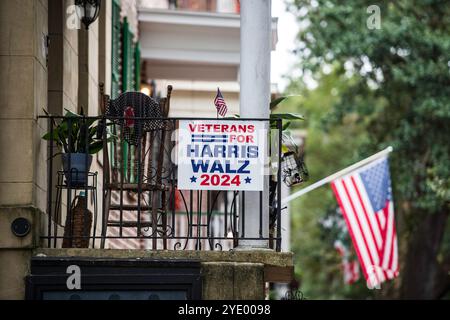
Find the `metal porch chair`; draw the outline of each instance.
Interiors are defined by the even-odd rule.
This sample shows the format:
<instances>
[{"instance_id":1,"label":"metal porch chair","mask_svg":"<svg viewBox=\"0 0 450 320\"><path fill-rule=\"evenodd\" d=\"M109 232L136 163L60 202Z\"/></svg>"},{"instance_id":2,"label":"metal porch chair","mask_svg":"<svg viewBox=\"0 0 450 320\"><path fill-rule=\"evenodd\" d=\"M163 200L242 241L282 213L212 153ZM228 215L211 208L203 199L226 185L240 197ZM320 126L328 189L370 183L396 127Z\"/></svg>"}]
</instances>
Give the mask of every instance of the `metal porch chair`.
<instances>
[{"instance_id":1,"label":"metal porch chair","mask_svg":"<svg viewBox=\"0 0 450 320\"><path fill-rule=\"evenodd\" d=\"M101 109L108 122L103 124L103 136L105 141L103 170L104 178L103 194L104 200L101 248L105 247L106 236L109 228L116 228L115 237L129 236L135 230L137 239L142 239L142 232L152 231L144 236L152 239L152 248L157 249L157 240L163 238L163 246L166 250L168 233L166 212L168 199L173 186L169 179L171 179L170 151L168 147L170 143L170 132L172 123L163 119L168 116L172 87L168 85L167 96L158 101L140 92L127 92L122 94L116 99L112 100L101 92Z\"/></svg>"}]
</instances>

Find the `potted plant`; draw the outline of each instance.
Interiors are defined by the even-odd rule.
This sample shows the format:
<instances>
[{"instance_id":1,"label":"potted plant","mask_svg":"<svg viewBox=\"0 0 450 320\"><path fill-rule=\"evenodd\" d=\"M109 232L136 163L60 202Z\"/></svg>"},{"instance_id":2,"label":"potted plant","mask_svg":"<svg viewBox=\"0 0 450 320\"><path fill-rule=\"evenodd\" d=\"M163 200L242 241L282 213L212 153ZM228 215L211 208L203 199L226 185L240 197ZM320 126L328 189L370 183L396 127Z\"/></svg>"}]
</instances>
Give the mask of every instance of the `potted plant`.
<instances>
[{"instance_id":1,"label":"potted plant","mask_svg":"<svg viewBox=\"0 0 450 320\"><path fill-rule=\"evenodd\" d=\"M82 109L80 114L74 113L66 109L66 115L58 125L53 118L53 131L45 134L42 138L45 140L53 140L55 144L64 151L54 155L62 154L62 158L64 173L67 180L66 182L72 186L77 187L86 185L86 180L92 161L92 155L100 151L103 147L103 142L100 136L97 135L97 130L96 119L91 119L85 118Z\"/></svg>"}]
</instances>

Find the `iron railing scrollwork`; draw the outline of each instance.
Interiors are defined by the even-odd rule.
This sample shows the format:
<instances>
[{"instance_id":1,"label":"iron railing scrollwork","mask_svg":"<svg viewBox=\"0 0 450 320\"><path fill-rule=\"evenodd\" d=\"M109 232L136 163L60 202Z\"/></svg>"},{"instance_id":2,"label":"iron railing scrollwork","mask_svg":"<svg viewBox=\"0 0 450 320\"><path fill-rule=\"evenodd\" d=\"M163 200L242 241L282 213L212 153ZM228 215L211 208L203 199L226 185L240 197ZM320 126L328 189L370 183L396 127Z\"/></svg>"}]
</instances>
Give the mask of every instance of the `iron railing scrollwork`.
<instances>
[{"instance_id":1,"label":"iron railing scrollwork","mask_svg":"<svg viewBox=\"0 0 450 320\"><path fill-rule=\"evenodd\" d=\"M280 137L278 145L270 147L271 159L276 159L277 163L271 163L276 172L270 175L270 192L269 199L264 200L262 190L260 194L261 205L266 201L269 208L269 231L262 231L262 208L259 216L260 226L259 237L250 238L246 234L246 226L239 225L244 213L240 205L245 195L243 191L205 190L177 190L177 164L173 161L177 141L175 132L178 127L178 120L217 120L213 119L174 118L132 118L134 125L140 121L159 121L164 124L155 129L139 132L137 137L138 143L132 145L119 139L125 119L130 122L130 118L100 116L96 117L81 116L77 117L48 116L39 116L39 121L46 121L49 130L48 149L48 182L47 205L48 223L45 234L41 236L44 245L50 247L61 247L64 237L89 237L90 247L167 249L172 250L230 250L236 247L240 240L267 240L272 248L280 252L281 246L281 120L276 120L278 129L272 129L272 135L276 134ZM63 233L65 216L71 215L71 209L69 205L77 194L78 190L84 190L89 199L86 203L86 210L95 205L95 211L100 211L88 233L81 236L72 232ZM86 183L74 182L72 174L67 174L62 165L60 153L72 154L65 165L69 169L72 165L82 137L86 146L93 142L88 140L92 138L94 133L97 138L94 142L96 147L103 147L102 153L97 153L90 167L88 158L83 162L87 170L77 173L84 175ZM272 121L268 119L232 119L236 121ZM61 134L67 135L66 144L61 151ZM101 124L96 128L102 132L94 132L91 125L96 123ZM132 128L127 128L128 135Z\"/></svg>"}]
</instances>

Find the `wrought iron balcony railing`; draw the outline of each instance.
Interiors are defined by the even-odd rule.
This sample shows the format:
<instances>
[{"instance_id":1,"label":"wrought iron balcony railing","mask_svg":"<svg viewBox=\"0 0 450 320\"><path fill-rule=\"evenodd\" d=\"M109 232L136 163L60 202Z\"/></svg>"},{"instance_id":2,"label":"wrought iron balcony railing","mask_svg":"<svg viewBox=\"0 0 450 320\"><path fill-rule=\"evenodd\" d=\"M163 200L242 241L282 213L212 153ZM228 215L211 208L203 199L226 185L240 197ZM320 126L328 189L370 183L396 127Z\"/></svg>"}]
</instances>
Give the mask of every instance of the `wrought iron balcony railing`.
<instances>
[{"instance_id":1,"label":"wrought iron balcony railing","mask_svg":"<svg viewBox=\"0 0 450 320\"><path fill-rule=\"evenodd\" d=\"M269 247L279 251L281 247L281 210L280 206L281 178L281 120L257 119L219 119L116 117L92 117L70 114L66 116L42 116L39 120L43 127L48 126L48 132L44 137L43 143L48 143L48 184L46 226L41 238L43 247L110 248L188 250L227 250L235 248L242 241L266 241ZM269 184L269 192L259 191L259 205L255 203L255 212L246 212L242 203L247 191L239 191L237 187L222 190L216 185L220 178L210 180L211 188L204 190L178 190L178 168L177 147L179 140L180 121L197 121L212 120L220 124L233 123L264 123L266 130L260 134L267 138L266 153L264 166ZM245 225L245 216L250 214L256 217L256 225ZM249 227L257 231L256 235L249 231ZM242 175L238 180L244 182Z\"/></svg>"}]
</instances>

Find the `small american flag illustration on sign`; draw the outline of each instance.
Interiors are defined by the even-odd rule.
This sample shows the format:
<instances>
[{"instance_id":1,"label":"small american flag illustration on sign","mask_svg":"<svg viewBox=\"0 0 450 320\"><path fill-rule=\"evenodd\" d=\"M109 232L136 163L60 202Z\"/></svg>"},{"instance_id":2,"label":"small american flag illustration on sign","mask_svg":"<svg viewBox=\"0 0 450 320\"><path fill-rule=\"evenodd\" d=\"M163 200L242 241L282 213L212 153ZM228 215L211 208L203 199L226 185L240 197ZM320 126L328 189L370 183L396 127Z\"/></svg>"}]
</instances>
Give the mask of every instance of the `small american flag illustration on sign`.
<instances>
[{"instance_id":1,"label":"small american flag illustration on sign","mask_svg":"<svg viewBox=\"0 0 450 320\"><path fill-rule=\"evenodd\" d=\"M227 111L227 106L221 93L219 88L218 87L216 96L214 102L214 103L216 107L217 111L218 114L223 117L226 115Z\"/></svg>"}]
</instances>

